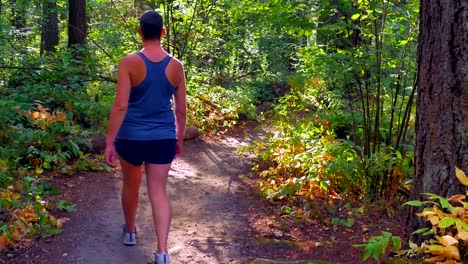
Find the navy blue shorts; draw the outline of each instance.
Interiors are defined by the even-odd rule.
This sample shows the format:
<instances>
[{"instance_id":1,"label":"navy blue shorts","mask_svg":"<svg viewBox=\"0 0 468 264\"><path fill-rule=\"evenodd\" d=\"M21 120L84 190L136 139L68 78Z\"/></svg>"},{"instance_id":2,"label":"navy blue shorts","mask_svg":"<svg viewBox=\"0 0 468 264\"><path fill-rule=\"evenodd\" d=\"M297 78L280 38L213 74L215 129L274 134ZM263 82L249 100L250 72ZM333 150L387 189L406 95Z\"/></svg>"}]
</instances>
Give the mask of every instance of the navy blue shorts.
<instances>
[{"instance_id":1,"label":"navy blue shorts","mask_svg":"<svg viewBox=\"0 0 468 264\"><path fill-rule=\"evenodd\" d=\"M143 164L143 162L153 164L169 164L174 160L176 152L176 139L148 140L136 140L116 139L115 144L115 148L118 155L127 162L135 166L139 166Z\"/></svg>"}]
</instances>

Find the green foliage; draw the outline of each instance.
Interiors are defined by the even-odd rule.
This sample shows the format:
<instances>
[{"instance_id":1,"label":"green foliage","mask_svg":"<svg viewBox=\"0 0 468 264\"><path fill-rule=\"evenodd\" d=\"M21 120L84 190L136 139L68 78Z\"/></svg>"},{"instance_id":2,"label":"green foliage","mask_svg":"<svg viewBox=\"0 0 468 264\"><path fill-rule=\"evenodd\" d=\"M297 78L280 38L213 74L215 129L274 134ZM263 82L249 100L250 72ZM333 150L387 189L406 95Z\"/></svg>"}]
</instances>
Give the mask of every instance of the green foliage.
<instances>
[{"instance_id":1,"label":"green foliage","mask_svg":"<svg viewBox=\"0 0 468 264\"><path fill-rule=\"evenodd\" d=\"M56 205L59 210L68 212L72 212L76 210L76 205L71 203L70 201L60 200Z\"/></svg>"},{"instance_id":2,"label":"green foliage","mask_svg":"<svg viewBox=\"0 0 468 264\"><path fill-rule=\"evenodd\" d=\"M401 247L401 240L399 236L394 236L389 232L383 231L381 236L372 236L366 244L359 244L355 245L355 247L364 249L364 253L363 260L367 260L371 255L375 260L379 261L379 258L384 254L388 247L391 241L392 248L396 252L400 251Z\"/></svg>"},{"instance_id":3,"label":"green foliage","mask_svg":"<svg viewBox=\"0 0 468 264\"><path fill-rule=\"evenodd\" d=\"M343 1L333 4L328 1L320 1L308 14L308 22L317 27L301 25L299 31L308 36L305 42L295 41L297 71L289 77L290 92L279 99L274 111L274 119L269 124L273 131L267 142L257 142L254 148L260 157L256 168L261 176L259 184L264 195L271 200L298 197L312 199L318 195L337 191L346 195L363 195L372 200L383 198L388 200L396 198L397 191L413 174L413 150L412 146L415 62L418 6L416 1L395 4L387 1Z\"/></svg>"},{"instance_id":4,"label":"green foliage","mask_svg":"<svg viewBox=\"0 0 468 264\"><path fill-rule=\"evenodd\" d=\"M355 222L354 218L340 219L342 218L332 218L331 224L332 223L334 231L335 230L337 230L339 226L343 226L349 228L353 227L353 226Z\"/></svg>"},{"instance_id":5,"label":"green foliage","mask_svg":"<svg viewBox=\"0 0 468 264\"><path fill-rule=\"evenodd\" d=\"M66 47L67 8L66 1L59 0L57 10L59 16L60 42L55 52L39 55L42 9L25 1L16 1L17 6L4 2L0 22L0 76L0 163L0 187L4 188L22 181L23 174L16 171L27 169L38 176L53 170L68 172L78 170L111 169L100 164L99 158L82 152L91 135L103 133L114 96L117 64L122 57L142 47L136 31L139 17L143 10L158 9L163 16L167 29L163 42L164 49L185 63L188 85L188 124L197 126L208 133L226 129L238 124L240 120L269 118L266 125L270 130L266 141L254 143L253 151L259 155L256 167L260 175L259 185L263 194L272 201L288 199L302 202L296 208L304 208L308 201L326 193L392 199L404 182L412 177L413 156L412 139L413 131L418 1L413 1L294 1L225 0L173 1L113 1L93 0L87 1L88 32L86 45L77 54ZM268 111L255 109L265 103L272 109ZM337 225L351 224L340 220Z\"/></svg>"},{"instance_id":6,"label":"green foliage","mask_svg":"<svg viewBox=\"0 0 468 264\"><path fill-rule=\"evenodd\" d=\"M361 164L361 160L356 150L349 140L337 139L331 126L331 121L336 117L334 122L339 123L341 118L337 110L340 104L333 101L333 95L325 97L321 93L324 89L323 82L317 78L306 81L306 86L297 79L290 79L290 92L280 99L280 103L275 109L275 117L271 123L278 129L266 141L256 142L253 151L258 154L259 158L256 169L260 171L261 179L259 184L265 196L270 200L299 197L307 199L313 199L319 195L337 190L352 193L360 193L365 185Z\"/></svg>"},{"instance_id":7,"label":"green foliage","mask_svg":"<svg viewBox=\"0 0 468 264\"><path fill-rule=\"evenodd\" d=\"M228 128L234 126L242 115L252 119L256 118L255 108L251 96L240 88L225 89L219 86L211 86L203 85L194 90L190 89L188 97L188 123L195 125L206 132L212 132Z\"/></svg>"},{"instance_id":8,"label":"green foliage","mask_svg":"<svg viewBox=\"0 0 468 264\"><path fill-rule=\"evenodd\" d=\"M424 194L428 199L424 201L413 200L405 203L406 206L423 207L422 212L415 214L419 217L429 222L431 226L416 230L413 234L419 234L427 239L419 246L409 240L408 245L409 249L401 250L401 239L387 232L382 232L382 236L372 237L367 243L355 245L355 247L364 248L364 260L372 256L377 260L385 251L390 241L392 241L395 252L400 256L404 255L408 256L417 254L424 257L424 262L434 263L451 264L466 263L468 254L466 244L468 241L468 204L465 200L468 194L464 194L456 194L448 198L429 193ZM468 178L462 170L456 168L456 177L463 185L468 186Z\"/></svg>"},{"instance_id":9,"label":"green foliage","mask_svg":"<svg viewBox=\"0 0 468 264\"><path fill-rule=\"evenodd\" d=\"M429 238L419 247L421 248L412 250L430 256L424 260L428 262L449 263L465 263L467 260L468 251L466 247L468 240L468 202L465 201L467 194L456 194L448 198L429 193L424 194L428 199L424 201L409 201L404 205L419 207L423 207L423 211L416 215L431 223L431 228L423 228L415 231L415 234L419 234ZM463 185L468 186L468 178L462 170L456 167L456 177Z\"/></svg>"},{"instance_id":10,"label":"green foliage","mask_svg":"<svg viewBox=\"0 0 468 264\"><path fill-rule=\"evenodd\" d=\"M28 175L25 170L18 170L10 172L19 179L14 185L9 186L0 191L0 213L4 220L0 224L0 250L4 249L5 247L28 243L34 238L38 236L46 237L60 233L63 223L68 219L57 219L48 213L48 203L44 200L45 196L58 193L58 190L52 188L49 184Z\"/></svg>"}]
</instances>

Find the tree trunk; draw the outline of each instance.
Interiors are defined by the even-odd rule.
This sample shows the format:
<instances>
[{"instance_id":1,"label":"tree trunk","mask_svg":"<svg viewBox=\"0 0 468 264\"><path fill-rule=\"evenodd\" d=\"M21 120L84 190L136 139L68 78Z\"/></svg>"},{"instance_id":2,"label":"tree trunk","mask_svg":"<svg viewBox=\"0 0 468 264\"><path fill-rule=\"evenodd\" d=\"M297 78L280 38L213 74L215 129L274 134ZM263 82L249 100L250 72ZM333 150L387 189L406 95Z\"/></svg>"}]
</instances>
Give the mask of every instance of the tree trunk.
<instances>
[{"instance_id":1,"label":"tree trunk","mask_svg":"<svg viewBox=\"0 0 468 264\"><path fill-rule=\"evenodd\" d=\"M12 6L11 11L11 24L14 31L14 32L13 36L19 38L17 39L21 41L24 40L26 24L26 10L25 3L19 2L15 0L12 0L11 3Z\"/></svg>"},{"instance_id":2,"label":"tree trunk","mask_svg":"<svg viewBox=\"0 0 468 264\"><path fill-rule=\"evenodd\" d=\"M460 184L455 176L455 165L468 173L468 114L464 105L464 97L468 88L468 53L464 42L468 32L464 27L468 22L467 16L468 6L466 0L420 0L420 26L418 54L418 91L416 121L416 137L415 160L416 171L410 196L410 200L419 200L424 199L422 193L433 193L445 197L458 193L465 193L466 188ZM412 208L408 215L406 229L408 238L415 242L420 243L423 238L414 236L411 233L427 224L414 214L421 209Z\"/></svg>"},{"instance_id":3,"label":"tree trunk","mask_svg":"<svg viewBox=\"0 0 468 264\"><path fill-rule=\"evenodd\" d=\"M57 6L56 1L48 0L44 0L43 5L43 18L42 23L41 46L41 51L40 49L41 56L45 52L50 52L55 50L55 48L59 43L59 32L58 25Z\"/></svg>"},{"instance_id":4,"label":"tree trunk","mask_svg":"<svg viewBox=\"0 0 468 264\"><path fill-rule=\"evenodd\" d=\"M86 36L87 29L86 20L87 22L86 13L86 0L69 0L69 11L68 34L68 46L69 48L73 47L77 45L84 45Z\"/></svg>"}]
</instances>

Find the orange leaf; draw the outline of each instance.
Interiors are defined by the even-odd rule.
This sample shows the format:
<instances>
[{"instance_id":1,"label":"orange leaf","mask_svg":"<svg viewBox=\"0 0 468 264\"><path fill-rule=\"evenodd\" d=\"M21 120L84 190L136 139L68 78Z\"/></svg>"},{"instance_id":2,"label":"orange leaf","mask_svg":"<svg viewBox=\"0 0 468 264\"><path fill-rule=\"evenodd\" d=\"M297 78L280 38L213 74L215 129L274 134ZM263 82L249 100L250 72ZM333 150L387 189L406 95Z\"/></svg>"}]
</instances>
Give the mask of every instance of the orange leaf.
<instances>
[{"instance_id":1,"label":"orange leaf","mask_svg":"<svg viewBox=\"0 0 468 264\"><path fill-rule=\"evenodd\" d=\"M443 256L436 256L429 258L423 260L426 262L435 262L442 261L446 258Z\"/></svg>"},{"instance_id":2,"label":"orange leaf","mask_svg":"<svg viewBox=\"0 0 468 264\"><path fill-rule=\"evenodd\" d=\"M1 251L6 248L6 242L3 236L0 236L0 251Z\"/></svg>"},{"instance_id":3,"label":"orange leaf","mask_svg":"<svg viewBox=\"0 0 468 264\"><path fill-rule=\"evenodd\" d=\"M38 119L40 114L40 112L35 111L37 112L32 112L29 114L29 118L34 119Z\"/></svg>"},{"instance_id":4,"label":"orange leaf","mask_svg":"<svg viewBox=\"0 0 468 264\"><path fill-rule=\"evenodd\" d=\"M448 201L454 202L456 203L460 203L464 202L461 200L463 200L467 197L465 195L461 194L458 194L454 195L449 198L448 197Z\"/></svg>"},{"instance_id":5,"label":"orange leaf","mask_svg":"<svg viewBox=\"0 0 468 264\"><path fill-rule=\"evenodd\" d=\"M444 253L443 255L450 259L454 259L459 260L460 258L460 253L457 247L453 246L448 246L444 248Z\"/></svg>"},{"instance_id":6,"label":"orange leaf","mask_svg":"<svg viewBox=\"0 0 468 264\"><path fill-rule=\"evenodd\" d=\"M11 235L12 240L15 241L19 241L20 239L20 235L18 229L14 226L10 225L8 228Z\"/></svg>"}]
</instances>

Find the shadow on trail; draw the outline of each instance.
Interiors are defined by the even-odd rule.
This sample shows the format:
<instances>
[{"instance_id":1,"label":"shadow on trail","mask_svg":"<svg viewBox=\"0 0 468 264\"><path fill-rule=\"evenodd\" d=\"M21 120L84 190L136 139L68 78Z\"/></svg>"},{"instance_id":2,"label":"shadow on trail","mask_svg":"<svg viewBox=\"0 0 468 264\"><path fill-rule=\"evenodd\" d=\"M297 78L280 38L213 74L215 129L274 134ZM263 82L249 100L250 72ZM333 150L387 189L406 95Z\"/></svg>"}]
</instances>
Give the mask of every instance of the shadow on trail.
<instances>
[{"instance_id":1,"label":"shadow on trail","mask_svg":"<svg viewBox=\"0 0 468 264\"><path fill-rule=\"evenodd\" d=\"M243 176L249 174L252 166L250 157L237 151L238 147L244 146L259 138L258 134L241 139L237 137L225 137L221 142L201 139L186 142L184 156L177 161L171 173L172 180L169 187L173 190L171 196L174 206L174 215L172 237L180 242L184 240L184 245L178 245L174 246L180 250L175 253L178 263L247 263L258 257L284 257L281 252L291 249L300 256L301 251L290 244L276 241L272 243L267 239L258 238L250 218L253 212L265 209L259 195L244 181Z\"/></svg>"}]
</instances>

